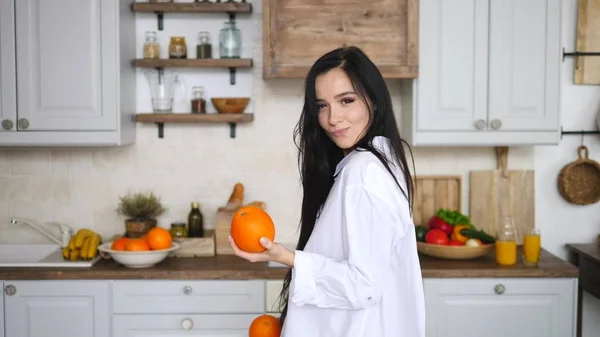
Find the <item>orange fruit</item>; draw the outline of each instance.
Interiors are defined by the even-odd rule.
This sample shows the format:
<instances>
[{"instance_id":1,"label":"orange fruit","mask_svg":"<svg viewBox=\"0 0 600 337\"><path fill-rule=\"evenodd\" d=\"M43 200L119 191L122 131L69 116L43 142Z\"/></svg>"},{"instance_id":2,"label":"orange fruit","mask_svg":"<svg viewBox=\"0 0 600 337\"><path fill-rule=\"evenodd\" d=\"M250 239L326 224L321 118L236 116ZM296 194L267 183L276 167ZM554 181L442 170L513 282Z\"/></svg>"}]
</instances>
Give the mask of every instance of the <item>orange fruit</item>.
<instances>
[{"instance_id":1,"label":"orange fruit","mask_svg":"<svg viewBox=\"0 0 600 337\"><path fill-rule=\"evenodd\" d=\"M280 337L281 330L279 324L279 319L271 315L264 314L254 319L249 328L249 337Z\"/></svg>"},{"instance_id":2,"label":"orange fruit","mask_svg":"<svg viewBox=\"0 0 600 337\"><path fill-rule=\"evenodd\" d=\"M236 245L242 250L248 252L259 253L264 251L265 249L260 243L260 238L265 237L272 241L274 240L275 234L275 226L269 214L260 208L252 206L246 206L239 209L234 215L231 224L231 235Z\"/></svg>"},{"instance_id":3,"label":"orange fruit","mask_svg":"<svg viewBox=\"0 0 600 337\"><path fill-rule=\"evenodd\" d=\"M145 240L137 238L135 239L131 239L126 243L125 248L126 251L146 251L150 250L150 248L148 244Z\"/></svg>"},{"instance_id":4,"label":"orange fruit","mask_svg":"<svg viewBox=\"0 0 600 337\"><path fill-rule=\"evenodd\" d=\"M160 227L154 227L147 233L145 239L149 246L151 250L158 250L167 249L172 246L172 237L169 231L164 228Z\"/></svg>"},{"instance_id":5,"label":"orange fruit","mask_svg":"<svg viewBox=\"0 0 600 337\"><path fill-rule=\"evenodd\" d=\"M125 250L125 247L127 243L129 240L129 238L122 237L117 239L112 243L111 248L113 250L118 250L120 251Z\"/></svg>"}]
</instances>

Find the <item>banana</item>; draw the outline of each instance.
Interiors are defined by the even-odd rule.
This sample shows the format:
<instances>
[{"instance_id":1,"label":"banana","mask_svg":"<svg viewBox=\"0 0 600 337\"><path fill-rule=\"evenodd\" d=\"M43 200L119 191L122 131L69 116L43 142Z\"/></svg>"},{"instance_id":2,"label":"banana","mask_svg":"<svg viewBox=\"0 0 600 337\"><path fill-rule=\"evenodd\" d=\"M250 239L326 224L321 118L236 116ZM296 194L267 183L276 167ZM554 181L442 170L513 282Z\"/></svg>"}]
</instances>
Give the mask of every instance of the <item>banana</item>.
<instances>
[{"instance_id":1,"label":"banana","mask_svg":"<svg viewBox=\"0 0 600 337\"><path fill-rule=\"evenodd\" d=\"M70 250L69 246L65 246L67 247L64 247L62 251L62 255L64 259L68 260L70 255Z\"/></svg>"},{"instance_id":2,"label":"banana","mask_svg":"<svg viewBox=\"0 0 600 337\"><path fill-rule=\"evenodd\" d=\"M87 260L88 256L88 249L89 251L90 242L92 239L92 237L87 237L84 241L82 246L81 249L81 259L83 260Z\"/></svg>"},{"instance_id":3,"label":"banana","mask_svg":"<svg viewBox=\"0 0 600 337\"><path fill-rule=\"evenodd\" d=\"M80 249L75 248L77 249L71 251L70 256L70 258L68 258L72 261L75 261L79 259L80 255Z\"/></svg>"},{"instance_id":4,"label":"banana","mask_svg":"<svg viewBox=\"0 0 600 337\"><path fill-rule=\"evenodd\" d=\"M69 244L69 246L68 246L70 250L74 250L76 248L75 245L75 236L71 237Z\"/></svg>"},{"instance_id":5,"label":"banana","mask_svg":"<svg viewBox=\"0 0 600 337\"><path fill-rule=\"evenodd\" d=\"M77 248L81 248L85 239L95 234L93 231L84 228L79 230L78 231L75 237L75 247Z\"/></svg>"},{"instance_id":6,"label":"banana","mask_svg":"<svg viewBox=\"0 0 600 337\"><path fill-rule=\"evenodd\" d=\"M87 255L86 255L88 259L93 259L96 257L97 253L97 249L100 243L101 239L100 235L95 233L90 239L90 241L89 246L87 251Z\"/></svg>"}]
</instances>

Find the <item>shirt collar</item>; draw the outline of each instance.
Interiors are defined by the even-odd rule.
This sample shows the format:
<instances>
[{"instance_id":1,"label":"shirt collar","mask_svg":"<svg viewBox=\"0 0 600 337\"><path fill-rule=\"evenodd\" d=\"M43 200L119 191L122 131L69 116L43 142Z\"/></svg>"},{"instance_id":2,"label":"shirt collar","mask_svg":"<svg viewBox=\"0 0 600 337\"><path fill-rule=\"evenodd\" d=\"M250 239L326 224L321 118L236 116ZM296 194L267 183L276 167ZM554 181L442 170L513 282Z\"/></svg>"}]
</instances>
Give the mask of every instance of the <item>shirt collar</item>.
<instances>
[{"instance_id":1,"label":"shirt collar","mask_svg":"<svg viewBox=\"0 0 600 337\"><path fill-rule=\"evenodd\" d=\"M374 148L382 152L387 156L389 153L390 146L389 145L389 139L383 136L375 136L371 142ZM352 157L356 155L359 152L356 150L365 150L362 148L355 149L347 155L337 164L334 176L337 176L340 171L348 164Z\"/></svg>"}]
</instances>

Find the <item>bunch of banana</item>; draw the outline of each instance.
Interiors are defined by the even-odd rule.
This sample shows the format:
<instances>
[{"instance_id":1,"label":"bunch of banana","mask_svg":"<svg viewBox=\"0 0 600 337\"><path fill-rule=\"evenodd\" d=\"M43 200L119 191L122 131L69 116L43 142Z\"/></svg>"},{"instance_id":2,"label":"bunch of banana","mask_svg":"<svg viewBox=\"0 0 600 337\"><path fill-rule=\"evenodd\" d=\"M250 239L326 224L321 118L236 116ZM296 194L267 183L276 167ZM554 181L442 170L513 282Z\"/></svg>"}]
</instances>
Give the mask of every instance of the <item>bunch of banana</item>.
<instances>
[{"instance_id":1,"label":"bunch of banana","mask_svg":"<svg viewBox=\"0 0 600 337\"><path fill-rule=\"evenodd\" d=\"M68 246L64 247L62 254L64 259L72 261L81 260L90 260L96 257L98 252L97 248L102 242L100 235L89 229L84 229L79 230L71 239Z\"/></svg>"}]
</instances>

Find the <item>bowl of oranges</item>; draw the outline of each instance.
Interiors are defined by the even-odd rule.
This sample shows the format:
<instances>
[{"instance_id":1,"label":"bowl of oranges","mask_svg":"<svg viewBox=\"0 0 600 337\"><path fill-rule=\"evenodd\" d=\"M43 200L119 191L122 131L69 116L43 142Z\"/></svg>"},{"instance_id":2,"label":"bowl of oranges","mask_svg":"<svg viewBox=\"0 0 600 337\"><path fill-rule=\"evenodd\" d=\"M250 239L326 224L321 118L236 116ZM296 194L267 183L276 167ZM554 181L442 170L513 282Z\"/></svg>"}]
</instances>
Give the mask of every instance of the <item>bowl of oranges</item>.
<instances>
[{"instance_id":1,"label":"bowl of oranges","mask_svg":"<svg viewBox=\"0 0 600 337\"><path fill-rule=\"evenodd\" d=\"M99 251L109 254L115 261L129 268L146 268L151 267L161 262L173 251L179 248L179 244L173 241L169 231L161 227L153 227L147 234L140 238L130 238L122 237L110 242L104 243L98 247Z\"/></svg>"}]
</instances>

